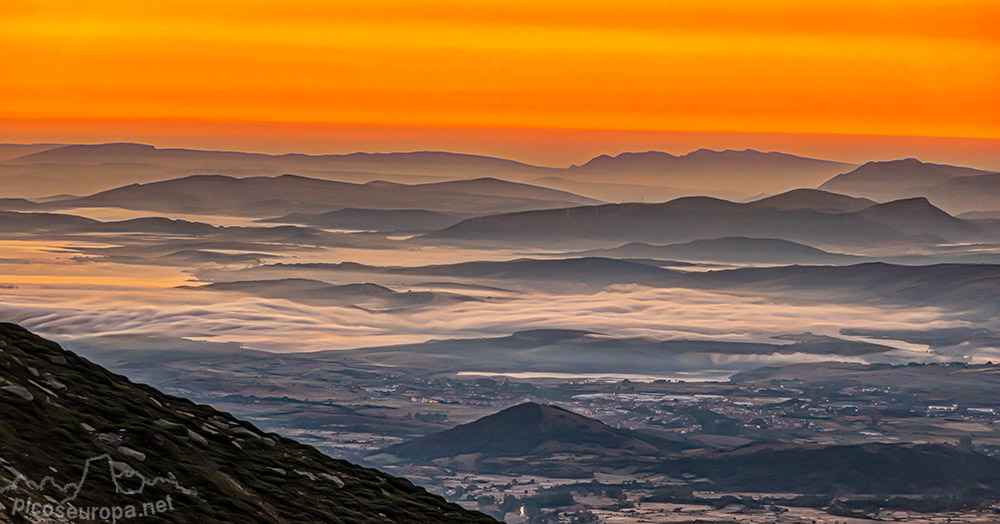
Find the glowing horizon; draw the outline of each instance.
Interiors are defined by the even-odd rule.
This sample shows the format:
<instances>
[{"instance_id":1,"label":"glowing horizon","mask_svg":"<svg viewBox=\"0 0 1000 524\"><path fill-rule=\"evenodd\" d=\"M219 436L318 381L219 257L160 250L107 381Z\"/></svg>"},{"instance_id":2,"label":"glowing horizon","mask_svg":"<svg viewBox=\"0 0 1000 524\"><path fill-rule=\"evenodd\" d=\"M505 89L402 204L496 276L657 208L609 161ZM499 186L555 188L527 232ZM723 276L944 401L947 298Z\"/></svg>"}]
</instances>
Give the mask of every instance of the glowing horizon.
<instances>
[{"instance_id":1,"label":"glowing horizon","mask_svg":"<svg viewBox=\"0 0 1000 524\"><path fill-rule=\"evenodd\" d=\"M360 4L314 0L223 2L175 0L148 5L118 0L74 3L42 0L0 7L0 49L5 49L6 77L0 88L0 142L103 141L109 138L193 147L228 144L227 149L323 152L351 147L387 150L435 143L487 154L492 140L498 155L537 159L544 144L563 150L552 155L554 163L586 156L573 148L573 137L589 152L602 135L611 143L605 152L642 148L660 137L684 132L704 137L714 134L752 136L743 147L796 142L774 136L797 135L831 144L851 142L850 137L868 137L890 155L896 142L925 143L937 137L954 149L945 161L969 153L979 166L1000 167L996 145L1000 135L1000 39L994 21L1000 18L1000 4L983 0L914 0L801 2L778 0L763 6L739 0L640 2L610 6L595 2L504 2L441 0L418 3L384 0ZM845 149L836 160L858 156ZM310 141L308 130L321 131ZM241 141L225 140L235 132Z\"/></svg>"}]
</instances>

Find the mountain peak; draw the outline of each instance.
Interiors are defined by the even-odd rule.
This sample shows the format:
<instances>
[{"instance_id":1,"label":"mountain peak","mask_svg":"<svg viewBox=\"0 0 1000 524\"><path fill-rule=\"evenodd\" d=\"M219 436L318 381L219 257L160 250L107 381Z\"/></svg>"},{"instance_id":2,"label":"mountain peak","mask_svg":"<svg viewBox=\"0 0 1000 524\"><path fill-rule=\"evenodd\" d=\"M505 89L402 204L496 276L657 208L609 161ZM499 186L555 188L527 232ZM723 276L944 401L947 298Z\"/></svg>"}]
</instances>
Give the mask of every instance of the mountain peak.
<instances>
[{"instance_id":1,"label":"mountain peak","mask_svg":"<svg viewBox=\"0 0 1000 524\"><path fill-rule=\"evenodd\" d=\"M500 457L527 456L540 453L603 451L618 453L639 452L657 454L677 444L628 430L614 428L603 423L557 406L526 402L466 424L441 432L388 447L383 452L405 460L426 460L468 454L479 454L484 457Z\"/></svg>"}]
</instances>

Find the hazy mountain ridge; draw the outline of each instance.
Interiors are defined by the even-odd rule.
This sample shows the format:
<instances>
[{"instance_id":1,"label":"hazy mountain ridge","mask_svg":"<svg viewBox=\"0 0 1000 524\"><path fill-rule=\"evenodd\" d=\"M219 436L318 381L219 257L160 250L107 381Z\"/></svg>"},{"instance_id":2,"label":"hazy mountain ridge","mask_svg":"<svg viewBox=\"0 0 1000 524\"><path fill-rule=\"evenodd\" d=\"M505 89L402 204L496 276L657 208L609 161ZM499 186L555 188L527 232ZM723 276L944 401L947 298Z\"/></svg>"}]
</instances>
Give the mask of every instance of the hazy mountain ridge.
<instances>
[{"instance_id":1,"label":"hazy mountain ridge","mask_svg":"<svg viewBox=\"0 0 1000 524\"><path fill-rule=\"evenodd\" d=\"M852 164L808 158L777 152L762 152L750 149L741 151L731 150L718 151L706 149L701 149L677 156L659 151L639 152L627 152L616 155L600 155L579 166L571 166L566 173L579 177L592 178L614 175L618 180L624 178L647 184L715 190L741 190L745 192L753 191L746 182L747 178L755 178L755 191L780 191L795 187L809 186L852 167Z\"/></svg>"},{"instance_id":2,"label":"hazy mountain ridge","mask_svg":"<svg viewBox=\"0 0 1000 524\"><path fill-rule=\"evenodd\" d=\"M808 202L815 201L814 194L808 194L802 206L791 203L795 196L783 196L780 207L773 207L776 197L748 203L738 203L707 197L686 197L659 204L610 204L551 210L529 211L472 218L445 229L423 236L429 241L491 244L540 245L625 241L651 243L678 242L736 236L780 239L813 245L861 245L894 241L935 242L967 240L995 236L998 232L971 221L954 218L924 200L897 201L871 205L858 211L842 212L818 211L810 208ZM842 201L837 195L830 200Z\"/></svg>"},{"instance_id":3,"label":"hazy mountain ridge","mask_svg":"<svg viewBox=\"0 0 1000 524\"><path fill-rule=\"evenodd\" d=\"M913 158L880 162L869 162L852 171L841 174L819 185L819 189L860 197L866 197L878 200L894 200L925 196L935 205L942 207L955 214L966 211L985 210L996 210L1000 204L1000 182L1000 173L963 167L922 162Z\"/></svg>"},{"instance_id":4,"label":"hazy mountain ridge","mask_svg":"<svg viewBox=\"0 0 1000 524\"><path fill-rule=\"evenodd\" d=\"M648 188L665 198L710 191L719 196L747 195L764 190L776 192L796 187L817 185L826 179L849 168L851 164L805 158L776 152L700 150L678 156L660 152L626 153L615 156L601 155L579 166L547 167L480 155L431 151L310 155L294 153L277 155L223 151L208 151L155 147L142 144L117 143L88 145L62 145L51 147L20 146L22 151L33 152L0 161L0 176L13 196L33 197L64 192L91 193L134 182L150 182L200 173L216 173L241 177L272 176L288 173L317 178L364 183L379 179L410 183L489 177L531 183L543 177L562 177L572 182L593 183L596 176L613 172L622 187L601 189L591 185L595 197L604 200L636 200ZM741 176L767 174L768 187L751 188L741 180ZM678 188L681 192L663 193L661 188Z\"/></svg>"},{"instance_id":5,"label":"hazy mountain ridge","mask_svg":"<svg viewBox=\"0 0 1000 524\"><path fill-rule=\"evenodd\" d=\"M142 184L133 184L84 197L49 203L44 206L55 209L71 207L115 207L153 211L235 215L257 217L282 213L315 211L324 212L343 208L364 207L382 209L425 209L433 211L481 214L499 210L547 208L594 202L594 200L551 189L491 179L480 179L428 184L410 185L379 181L360 184L316 179L293 175L241 178L219 175L194 175L183 178Z\"/></svg>"}]
</instances>

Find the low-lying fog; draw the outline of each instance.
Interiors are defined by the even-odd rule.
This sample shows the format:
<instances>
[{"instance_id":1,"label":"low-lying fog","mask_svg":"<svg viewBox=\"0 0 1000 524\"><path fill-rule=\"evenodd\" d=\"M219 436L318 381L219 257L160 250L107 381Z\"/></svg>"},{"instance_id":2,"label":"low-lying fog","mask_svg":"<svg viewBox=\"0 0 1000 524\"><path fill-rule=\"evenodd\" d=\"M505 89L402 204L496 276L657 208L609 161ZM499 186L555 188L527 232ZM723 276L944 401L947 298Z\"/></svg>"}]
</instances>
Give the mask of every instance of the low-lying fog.
<instances>
[{"instance_id":1,"label":"low-lying fog","mask_svg":"<svg viewBox=\"0 0 1000 524\"><path fill-rule=\"evenodd\" d=\"M628 337L774 342L770 337L781 334L808 332L836 337L844 327L878 330L932 329L967 325L948 310L926 307L784 303L757 296L741 296L691 289L649 287L636 284L616 284L599 289L570 292L506 292L494 288L451 291L476 299L413 307L368 310L350 305L314 305L281 298L267 298L235 292L176 288L197 285L190 270L182 267L78 260L78 248L101 246L73 241L60 242L40 241L0 241L0 313L5 318L61 340L101 334L152 334L218 341L234 341L255 349L282 352L315 351L420 342L430 339L500 336L527 329L577 329ZM424 264L483 259L485 252L453 248L400 251L331 248L293 253L291 261L356 261L374 264ZM397 291L441 291L434 283L393 287L393 277L381 283ZM882 341L910 351L918 358L920 347L900 342ZM514 253L492 252L494 259L510 258Z\"/></svg>"}]
</instances>

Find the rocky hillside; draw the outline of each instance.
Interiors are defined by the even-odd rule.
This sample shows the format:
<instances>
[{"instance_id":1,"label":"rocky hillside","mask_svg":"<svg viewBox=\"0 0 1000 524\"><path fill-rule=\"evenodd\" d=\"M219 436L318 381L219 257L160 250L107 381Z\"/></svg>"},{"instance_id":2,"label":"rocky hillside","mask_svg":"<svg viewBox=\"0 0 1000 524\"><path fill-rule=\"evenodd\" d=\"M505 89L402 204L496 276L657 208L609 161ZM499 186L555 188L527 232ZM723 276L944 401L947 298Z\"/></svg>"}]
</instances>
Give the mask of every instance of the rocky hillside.
<instances>
[{"instance_id":1,"label":"rocky hillside","mask_svg":"<svg viewBox=\"0 0 1000 524\"><path fill-rule=\"evenodd\" d=\"M39 519L25 513L35 501L39 510L49 503L57 510L115 507L136 510L144 522L253 523L488 523L494 519L448 503L405 480L326 456L314 449L260 430L225 413L133 383L15 325L0 323L0 505L0 522L69 522L57 517Z\"/></svg>"}]
</instances>

